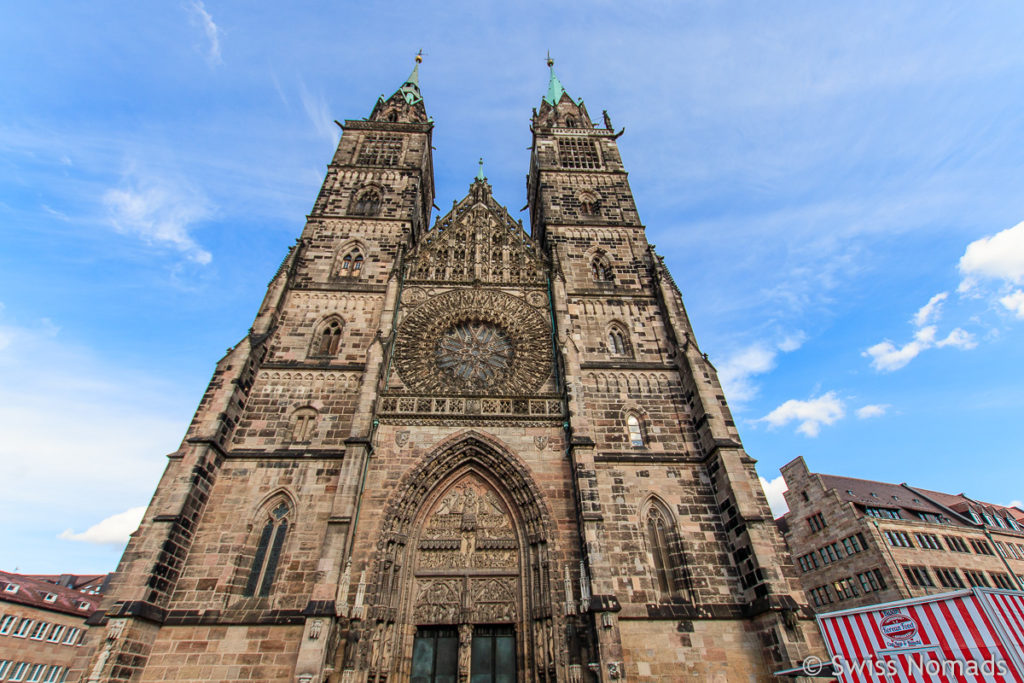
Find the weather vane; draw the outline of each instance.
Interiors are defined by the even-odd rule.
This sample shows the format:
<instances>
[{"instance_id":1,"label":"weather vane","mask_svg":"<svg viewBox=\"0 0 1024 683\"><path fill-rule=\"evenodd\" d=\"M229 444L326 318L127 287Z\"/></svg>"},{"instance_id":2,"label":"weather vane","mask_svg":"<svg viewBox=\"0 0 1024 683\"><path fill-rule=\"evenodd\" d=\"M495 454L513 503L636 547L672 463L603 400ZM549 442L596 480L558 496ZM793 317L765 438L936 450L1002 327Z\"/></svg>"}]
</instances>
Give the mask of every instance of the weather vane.
<instances>
[{"instance_id":1,"label":"weather vane","mask_svg":"<svg viewBox=\"0 0 1024 683\"><path fill-rule=\"evenodd\" d=\"M421 63L423 59L424 53L422 49L419 49L415 57L415 60L417 64Z\"/></svg>"},{"instance_id":2,"label":"weather vane","mask_svg":"<svg viewBox=\"0 0 1024 683\"><path fill-rule=\"evenodd\" d=\"M549 68L553 67L554 61L551 57L550 54L550 50L548 50L547 53L546 59L546 63Z\"/></svg>"}]
</instances>

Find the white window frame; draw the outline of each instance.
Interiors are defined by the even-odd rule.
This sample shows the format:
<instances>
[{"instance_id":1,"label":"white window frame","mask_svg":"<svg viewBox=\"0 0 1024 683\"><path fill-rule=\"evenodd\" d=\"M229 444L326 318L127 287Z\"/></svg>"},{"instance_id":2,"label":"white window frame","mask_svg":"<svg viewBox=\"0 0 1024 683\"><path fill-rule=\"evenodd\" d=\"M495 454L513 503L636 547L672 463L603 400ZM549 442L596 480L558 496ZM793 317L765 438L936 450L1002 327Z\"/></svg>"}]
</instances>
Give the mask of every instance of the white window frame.
<instances>
[{"instance_id":1,"label":"white window frame","mask_svg":"<svg viewBox=\"0 0 1024 683\"><path fill-rule=\"evenodd\" d=\"M13 662L10 660L0 660L0 679L2 679L6 674L8 670Z\"/></svg>"},{"instance_id":2,"label":"white window frame","mask_svg":"<svg viewBox=\"0 0 1024 683\"><path fill-rule=\"evenodd\" d=\"M30 669L25 683L38 683L41 679L46 667L46 664L33 664Z\"/></svg>"},{"instance_id":3,"label":"white window frame","mask_svg":"<svg viewBox=\"0 0 1024 683\"><path fill-rule=\"evenodd\" d=\"M46 634L49 629L50 623L40 621L35 626L32 632L29 636L30 639L35 640L44 640Z\"/></svg>"},{"instance_id":4,"label":"white window frame","mask_svg":"<svg viewBox=\"0 0 1024 683\"><path fill-rule=\"evenodd\" d=\"M47 638L47 642L59 642L64 633L64 632L67 627L64 625L58 624L54 624Z\"/></svg>"},{"instance_id":5,"label":"white window frame","mask_svg":"<svg viewBox=\"0 0 1024 683\"><path fill-rule=\"evenodd\" d=\"M69 627L68 632L63 641L63 644L70 645L75 645L78 635L81 630L76 627Z\"/></svg>"},{"instance_id":6,"label":"white window frame","mask_svg":"<svg viewBox=\"0 0 1024 683\"><path fill-rule=\"evenodd\" d=\"M48 671L45 679L43 679L43 683L57 683L60 677L60 675L63 669L62 665L51 665Z\"/></svg>"},{"instance_id":7,"label":"white window frame","mask_svg":"<svg viewBox=\"0 0 1024 683\"><path fill-rule=\"evenodd\" d=\"M14 637L25 638L35 622L35 620L25 617L24 617L18 626L17 630L12 634Z\"/></svg>"},{"instance_id":8,"label":"white window frame","mask_svg":"<svg viewBox=\"0 0 1024 683\"><path fill-rule=\"evenodd\" d=\"M27 662L17 662L14 666L8 681L22 681L24 678L28 664Z\"/></svg>"},{"instance_id":9,"label":"white window frame","mask_svg":"<svg viewBox=\"0 0 1024 683\"><path fill-rule=\"evenodd\" d=\"M4 592L13 594L17 593L19 589L19 585L14 583L9 583L4 587Z\"/></svg>"},{"instance_id":10,"label":"white window frame","mask_svg":"<svg viewBox=\"0 0 1024 683\"><path fill-rule=\"evenodd\" d=\"M14 615L4 615L0 621L0 635L9 635L13 629L18 620L18 617Z\"/></svg>"}]
</instances>

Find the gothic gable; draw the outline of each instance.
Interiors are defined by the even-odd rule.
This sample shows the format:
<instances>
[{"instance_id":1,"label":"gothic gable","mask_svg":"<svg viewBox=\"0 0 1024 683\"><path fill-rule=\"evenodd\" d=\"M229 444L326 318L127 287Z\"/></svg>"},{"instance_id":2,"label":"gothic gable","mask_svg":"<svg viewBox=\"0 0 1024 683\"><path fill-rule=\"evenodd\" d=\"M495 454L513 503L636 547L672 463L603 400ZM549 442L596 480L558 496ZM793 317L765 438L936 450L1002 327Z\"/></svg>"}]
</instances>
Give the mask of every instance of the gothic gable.
<instances>
[{"instance_id":1,"label":"gothic gable","mask_svg":"<svg viewBox=\"0 0 1024 683\"><path fill-rule=\"evenodd\" d=\"M450 212L436 222L431 231L426 234L410 255L407 279L413 281L525 285L542 285L546 283L547 261L534 241L524 230L521 223L512 219L507 210L492 198L490 185L484 180L476 179L467 196L454 204Z\"/></svg>"}]
</instances>

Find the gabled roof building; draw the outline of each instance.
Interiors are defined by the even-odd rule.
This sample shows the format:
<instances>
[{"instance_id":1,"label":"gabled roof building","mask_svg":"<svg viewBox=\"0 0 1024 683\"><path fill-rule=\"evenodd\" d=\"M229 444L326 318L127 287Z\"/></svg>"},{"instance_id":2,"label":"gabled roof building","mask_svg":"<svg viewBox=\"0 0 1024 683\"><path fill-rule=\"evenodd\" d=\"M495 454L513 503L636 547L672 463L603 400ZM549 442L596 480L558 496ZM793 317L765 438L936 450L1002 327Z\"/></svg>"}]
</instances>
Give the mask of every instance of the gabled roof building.
<instances>
[{"instance_id":1,"label":"gabled roof building","mask_svg":"<svg viewBox=\"0 0 1024 683\"><path fill-rule=\"evenodd\" d=\"M816 610L821 612L943 592L971 586L1024 590L1024 510L977 501L963 494L940 493L904 483L896 484L810 472L802 456L780 468L788 489L784 495L790 511L777 520L792 554L801 581Z\"/></svg>"}]
</instances>

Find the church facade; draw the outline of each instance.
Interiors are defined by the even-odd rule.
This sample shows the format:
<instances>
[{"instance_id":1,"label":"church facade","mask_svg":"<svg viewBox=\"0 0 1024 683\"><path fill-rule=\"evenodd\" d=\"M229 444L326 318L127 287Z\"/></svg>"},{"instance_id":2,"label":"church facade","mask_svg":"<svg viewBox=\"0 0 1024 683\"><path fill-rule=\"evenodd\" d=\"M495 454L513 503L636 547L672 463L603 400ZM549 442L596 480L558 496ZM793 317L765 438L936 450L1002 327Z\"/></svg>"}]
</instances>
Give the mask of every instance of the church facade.
<instances>
[{"instance_id":1,"label":"church facade","mask_svg":"<svg viewBox=\"0 0 1024 683\"><path fill-rule=\"evenodd\" d=\"M86 681L510 682L515 681L764 681L821 647L750 457L744 451L714 369L696 343L677 286L645 237L610 121L595 126L582 101L570 98L555 75L532 120L533 144L527 186L531 232L495 201L482 169L463 198L429 225L434 198L431 131L418 83L418 68L393 96L379 99L367 120L348 120L305 228L274 276L249 334L221 359L182 444L172 455L139 530L132 536L77 669Z\"/></svg>"}]
</instances>

